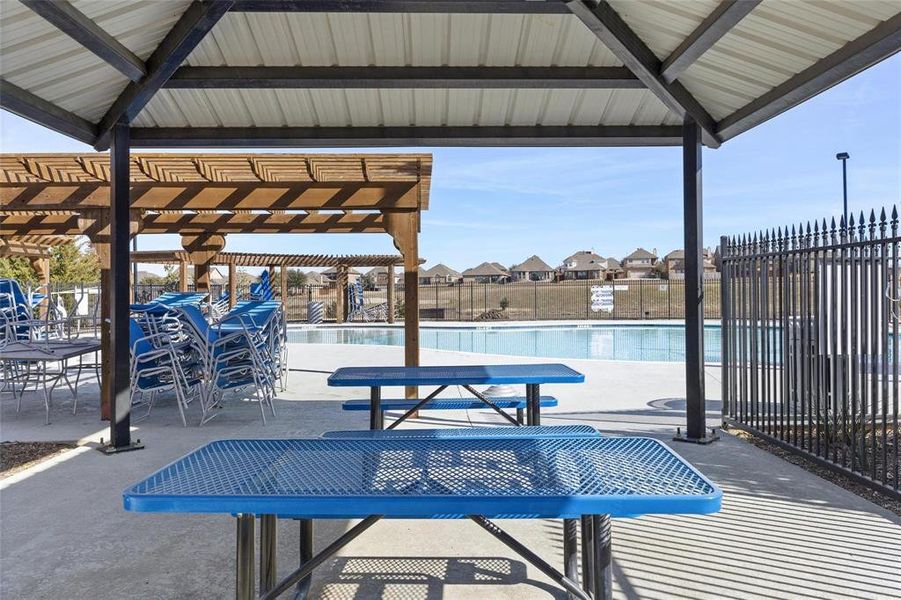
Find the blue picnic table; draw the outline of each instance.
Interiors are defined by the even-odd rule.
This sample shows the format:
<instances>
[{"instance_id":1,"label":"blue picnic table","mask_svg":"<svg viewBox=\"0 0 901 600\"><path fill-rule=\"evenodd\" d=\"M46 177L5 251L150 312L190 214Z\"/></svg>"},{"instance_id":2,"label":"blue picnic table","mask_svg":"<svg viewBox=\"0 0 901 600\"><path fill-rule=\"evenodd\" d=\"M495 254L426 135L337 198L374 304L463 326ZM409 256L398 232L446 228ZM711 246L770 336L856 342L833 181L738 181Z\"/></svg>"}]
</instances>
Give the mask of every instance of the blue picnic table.
<instances>
[{"instance_id":1,"label":"blue picnic table","mask_svg":"<svg viewBox=\"0 0 901 600\"><path fill-rule=\"evenodd\" d=\"M345 367L337 369L328 379L328 385L335 387L370 387L370 429L384 429L384 423L381 388L389 386L439 386L424 398L405 405L396 401L391 404L404 407L407 411L388 427L393 428L421 409L435 407L439 403L434 399L447 387L456 385L466 390L486 406L494 410L514 425L522 425L522 409L517 409L518 418L514 419L496 405L499 399L487 397L473 388L474 385L526 385L526 395L523 403L526 413L526 424L539 426L541 404L555 404L556 400L548 397L544 403L540 391L540 385L547 383L584 383L584 375L563 364L551 363L546 364L457 365L403 367L399 366Z\"/></svg>"},{"instance_id":2,"label":"blue picnic table","mask_svg":"<svg viewBox=\"0 0 901 600\"><path fill-rule=\"evenodd\" d=\"M594 436L553 438L523 435L491 438L379 439L352 439L220 440L201 447L127 489L123 495L126 511L168 513L219 513L237 516L236 570L236 598L246 600L255 597L254 554L254 523L260 517L260 598L272 600L297 584L299 596L304 598L314 569L380 519L471 519L534 565L574 596L583 600L609 598L611 587L610 517L628 517L646 514L707 514L720 510L722 491L664 444L651 438ZM492 522L493 518L564 519L564 572L546 562ZM276 533L279 518L301 521L301 564L288 576L277 582ZM313 519L363 519L315 556L312 551ZM582 537L582 553L578 552L579 529ZM584 577L579 584L579 559Z\"/></svg>"}]
</instances>

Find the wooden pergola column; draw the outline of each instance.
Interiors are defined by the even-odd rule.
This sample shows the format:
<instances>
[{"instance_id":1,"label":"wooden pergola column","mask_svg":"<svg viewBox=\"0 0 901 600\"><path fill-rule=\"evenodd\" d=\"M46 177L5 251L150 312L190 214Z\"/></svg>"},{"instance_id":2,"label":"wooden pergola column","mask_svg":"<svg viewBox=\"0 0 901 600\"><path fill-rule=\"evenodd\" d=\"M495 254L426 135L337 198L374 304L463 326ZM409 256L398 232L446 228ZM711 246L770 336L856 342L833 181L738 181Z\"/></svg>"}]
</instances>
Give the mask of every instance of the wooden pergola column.
<instances>
[{"instance_id":1,"label":"wooden pergola column","mask_svg":"<svg viewBox=\"0 0 901 600\"><path fill-rule=\"evenodd\" d=\"M41 286L47 286L48 293L48 297L41 301L40 310L40 314L42 318L45 316L49 306L49 294L50 272L50 258L30 258L30 264L36 275Z\"/></svg>"},{"instance_id":2,"label":"wooden pergola column","mask_svg":"<svg viewBox=\"0 0 901 600\"><path fill-rule=\"evenodd\" d=\"M287 267L283 263L280 267L280 287L281 301L285 307L287 307L288 287Z\"/></svg>"},{"instance_id":3,"label":"wooden pergola column","mask_svg":"<svg viewBox=\"0 0 901 600\"><path fill-rule=\"evenodd\" d=\"M210 269L217 254L225 248L225 236L215 234L202 234L200 235L182 235L182 247L188 252L189 260L194 264L194 275L195 291L210 293Z\"/></svg>"},{"instance_id":4,"label":"wooden pergola column","mask_svg":"<svg viewBox=\"0 0 901 600\"><path fill-rule=\"evenodd\" d=\"M387 322L392 325L395 321L396 304L395 275L395 268L393 264L387 267L387 295L388 311Z\"/></svg>"},{"instance_id":5,"label":"wooden pergola column","mask_svg":"<svg viewBox=\"0 0 901 600\"><path fill-rule=\"evenodd\" d=\"M386 214L386 222L389 234L393 237L395 247L399 250L403 257L404 263L404 316L405 338L405 366L419 366L420 360L419 329L418 275L419 263L418 246L419 212L395 212ZM418 398L418 388L409 385L406 389L406 398Z\"/></svg>"},{"instance_id":6,"label":"wooden pergola column","mask_svg":"<svg viewBox=\"0 0 901 600\"><path fill-rule=\"evenodd\" d=\"M182 260L178 262L179 268L179 291L184 292L188 292L188 264L186 260Z\"/></svg>"},{"instance_id":7,"label":"wooden pergola column","mask_svg":"<svg viewBox=\"0 0 901 600\"><path fill-rule=\"evenodd\" d=\"M235 305L237 297L237 268L235 262L229 262L228 267L228 298L229 308L233 308Z\"/></svg>"},{"instance_id":8,"label":"wooden pergola column","mask_svg":"<svg viewBox=\"0 0 901 600\"><path fill-rule=\"evenodd\" d=\"M100 315L99 313L102 352L101 359L101 403L100 412L101 420L110 420L113 397L112 378L112 369L113 365L110 329L112 306L111 302L113 281L111 276L110 225L110 211L102 210L84 210L78 217L79 228L89 240L97 253L100 267ZM137 235L141 227L141 216L139 211L131 210L129 214L131 236Z\"/></svg>"},{"instance_id":9,"label":"wooden pergola column","mask_svg":"<svg viewBox=\"0 0 901 600\"><path fill-rule=\"evenodd\" d=\"M337 267L336 286L336 323L342 323L346 322L348 309L346 300L347 296L348 274L348 267L344 265Z\"/></svg>"}]
</instances>

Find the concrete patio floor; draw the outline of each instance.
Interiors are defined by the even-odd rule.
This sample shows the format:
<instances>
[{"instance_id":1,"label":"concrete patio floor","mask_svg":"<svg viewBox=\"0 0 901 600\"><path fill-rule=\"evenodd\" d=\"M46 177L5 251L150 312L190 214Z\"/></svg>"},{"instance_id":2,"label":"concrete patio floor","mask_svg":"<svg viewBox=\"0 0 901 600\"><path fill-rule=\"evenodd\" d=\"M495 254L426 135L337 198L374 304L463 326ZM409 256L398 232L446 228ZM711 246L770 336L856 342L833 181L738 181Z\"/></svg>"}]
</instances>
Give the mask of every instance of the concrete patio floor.
<instances>
[{"instance_id":1,"label":"concrete patio floor","mask_svg":"<svg viewBox=\"0 0 901 600\"><path fill-rule=\"evenodd\" d=\"M163 398L150 417L135 423L134 436L146 443L146 450L108 457L85 446L0 481L0 594L4 598L224 598L233 597L234 523L226 516L137 514L123 511L120 492L130 484L208 440L237 437L305 437L336 429L367 428L367 414L340 411L340 400L365 396L366 390L327 388L326 374L337 366L402 363L400 347L291 345L289 387L276 404L279 416L263 427L255 403L229 402L220 416L203 426L182 427L172 402ZM901 598L901 519L865 500L729 435L712 446L677 445L673 447L724 489L723 511L706 517L656 516L614 521L614 587L618 598ZM377 524L316 572L313 597L331 599L565 598L548 579L470 521L384 521ZM585 385L543 386L543 391L558 396L561 406L543 413L544 424L589 423L608 435L639 434L667 439L684 420L683 365L566 360L587 375ZM99 440L107 431L98 418L97 386L84 386L77 416L71 415L71 401L58 391L50 426L43 425L43 408L37 395L29 392L18 415L10 395L0 397L0 437L4 440ZM501 525L554 565L562 562L561 523L549 521L500 521ZM425 415L414 426L474 426L499 423L499 417L480 410ZM547 361L423 350L423 364ZM283 521L279 530L280 576L297 565L297 524ZM352 525L346 521L317 522L316 547L321 548ZM708 397L719 398L718 369L708 369ZM709 424L718 425L719 401L709 402Z\"/></svg>"}]
</instances>

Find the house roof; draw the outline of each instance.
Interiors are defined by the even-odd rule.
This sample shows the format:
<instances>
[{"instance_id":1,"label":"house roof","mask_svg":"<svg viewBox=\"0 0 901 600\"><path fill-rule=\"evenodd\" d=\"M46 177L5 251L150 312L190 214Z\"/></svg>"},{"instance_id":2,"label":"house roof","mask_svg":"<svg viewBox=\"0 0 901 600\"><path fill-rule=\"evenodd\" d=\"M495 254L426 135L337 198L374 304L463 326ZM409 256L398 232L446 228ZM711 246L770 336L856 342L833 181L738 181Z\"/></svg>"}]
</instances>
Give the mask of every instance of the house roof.
<instances>
[{"instance_id":1,"label":"house roof","mask_svg":"<svg viewBox=\"0 0 901 600\"><path fill-rule=\"evenodd\" d=\"M630 254L626 256L623 260L633 260L650 259L657 258L657 255L643 248L639 247L634 251Z\"/></svg>"},{"instance_id":2,"label":"house roof","mask_svg":"<svg viewBox=\"0 0 901 600\"><path fill-rule=\"evenodd\" d=\"M484 262L477 266L466 270L462 274L463 277L487 276L507 276L508 274L506 271L499 268L497 263Z\"/></svg>"},{"instance_id":3,"label":"house roof","mask_svg":"<svg viewBox=\"0 0 901 600\"><path fill-rule=\"evenodd\" d=\"M501 263L494 261L493 261L489 263L504 273L508 275L509 271L507 267Z\"/></svg>"},{"instance_id":4,"label":"house roof","mask_svg":"<svg viewBox=\"0 0 901 600\"><path fill-rule=\"evenodd\" d=\"M572 255L564 259L562 266L563 271L588 271L603 270L607 268L606 259L591 251L586 250L584 251L579 251Z\"/></svg>"},{"instance_id":5,"label":"house roof","mask_svg":"<svg viewBox=\"0 0 901 600\"><path fill-rule=\"evenodd\" d=\"M898 51L901 10L897 2L781 2L777 0L721 3L714 0L663 3L655 0L443 2L399 0L384 4L357 0L194 2L187 0L148 2L76 0L70 4L78 19L47 3L2 2L0 74L4 81L3 108L101 149L108 146L110 127L126 115L134 126L131 136L133 146L238 145L311 147L445 145L678 145L681 121L689 114L704 128L706 144L715 146L785 111Z\"/></svg>"},{"instance_id":6,"label":"house roof","mask_svg":"<svg viewBox=\"0 0 901 600\"><path fill-rule=\"evenodd\" d=\"M685 255L684 250L680 249L677 249L672 251L665 255L665 260L669 260L684 259Z\"/></svg>"},{"instance_id":7,"label":"house roof","mask_svg":"<svg viewBox=\"0 0 901 600\"><path fill-rule=\"evenodd\" d=\"M331 267L322 272L323 275L336 275L338 271L338 267ZM347 269L348 274L361 275L360 271L352 267Z\"/></svg>"},{"instance_id":8,"label":"house roof","mask_svg":"<svg viewBox=\"0 0 901 600\"><path fill-rule=\"evenodd\" d=\"M457 278L461 277L461 273L441 263L439 263L421 272L420 277L448 277Z\"/></svg>"},{"instance_id":9,"label":"house roof","mask_svg":"<svg viewBox=\"0 0 901 600\"><path fill-rule=\"evenodd\" d=\"M607 266L607 270L621 270L621 263L617 259L612 257L606 258Z\"/></svg>"},{"instance_id":10,"label":"house roof","mask_svg":"<svg viewBox=\"0 0 901 600\"><path fill-rule=\"evenodd\" d=\"M555 270L539 257L537 255L533 255L521 263L512 267L510 271L519 272L551 272Z\"/></svg>"}]
</instances>

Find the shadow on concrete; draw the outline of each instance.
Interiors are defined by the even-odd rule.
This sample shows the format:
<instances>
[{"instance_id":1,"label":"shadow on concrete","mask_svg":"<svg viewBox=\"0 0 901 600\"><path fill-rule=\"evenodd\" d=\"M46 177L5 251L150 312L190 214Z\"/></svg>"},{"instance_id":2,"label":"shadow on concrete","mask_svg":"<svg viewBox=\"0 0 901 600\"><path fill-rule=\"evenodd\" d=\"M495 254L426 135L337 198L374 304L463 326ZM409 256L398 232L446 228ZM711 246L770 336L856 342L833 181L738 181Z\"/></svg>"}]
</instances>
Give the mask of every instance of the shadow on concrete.
<instances>
[{"instance_id":1,"label":"shadow on concrete","mask_svg":"<svg viewBox=\"0 0 901 600\"><path fill-rule=\"evenodd\" d=\"M565 599L566 593L550 584L530 579L524 562L501 557L462 557L458 558L436 557L341 557L331 561L317 575L322 582L315 597L325 600L359 600L379 598L385 600L438 600L455 594L450 588L454 586L504 586L524 584L546 593L550 598ZM490 598L494 595L488 589L478 594L470 589L468 597Z\"/></svg>"}]
</instances>

